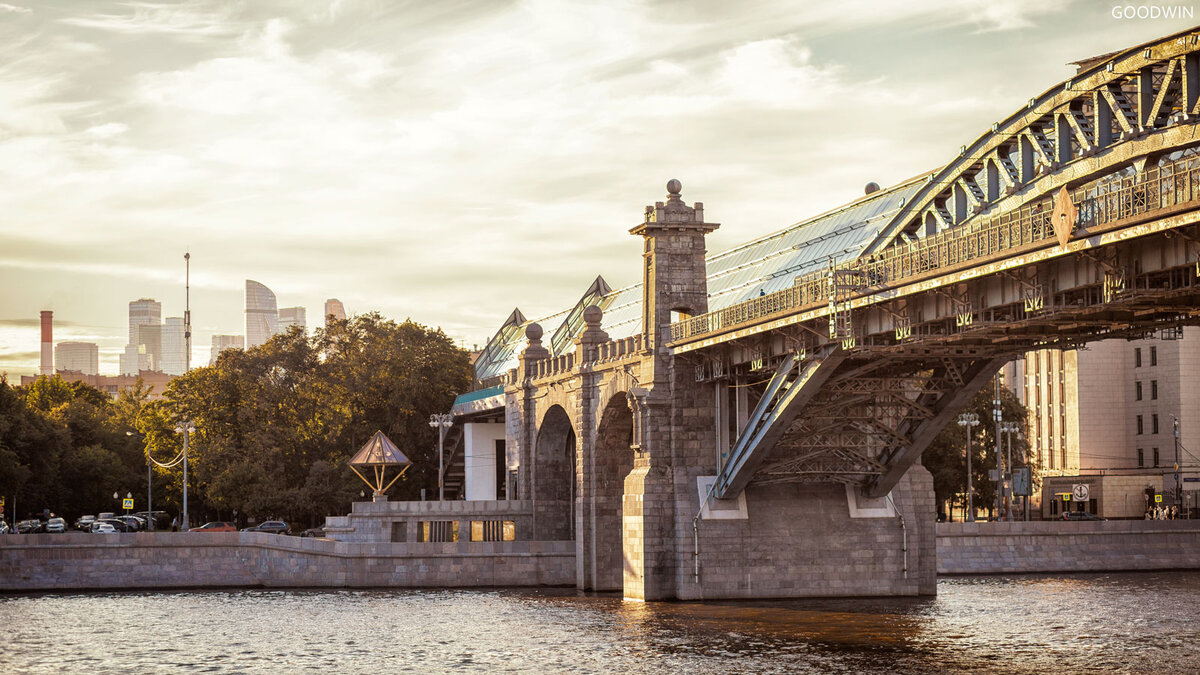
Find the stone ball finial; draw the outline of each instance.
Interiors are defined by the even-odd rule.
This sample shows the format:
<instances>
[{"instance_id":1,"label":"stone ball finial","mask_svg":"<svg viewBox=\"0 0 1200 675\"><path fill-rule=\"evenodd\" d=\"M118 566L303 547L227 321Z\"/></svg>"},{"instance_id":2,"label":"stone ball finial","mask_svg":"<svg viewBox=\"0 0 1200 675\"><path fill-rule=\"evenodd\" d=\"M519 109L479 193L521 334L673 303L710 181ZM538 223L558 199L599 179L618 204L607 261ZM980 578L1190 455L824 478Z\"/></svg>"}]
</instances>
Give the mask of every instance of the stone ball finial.
<instances>
[{"instance_id":1,"label":"stone ball finial","mask_svg":"<svg viewBox=\"0 0 1200 675\"><path fill-rule=\"evenodd\" d=\"M585 323L590 327L599 327L603 316L603 311L597 305L590 305L584 309L583 316Z\"/></svg>"},{"instance_id":2,"label":"stone ball finial","mask_svg":"<svg viewBox=\"0 0 1200 675\"><path fill-rule=\"evenodd\" d=\"M532 342L539 341L543 334L543 329L538 323L532 323L526 327L525 333L526 337Z\"/></svg>"},{"instance_id":3,"label":"stone ball finial","mask_svg":"<svg viewBox=\"0 0 1200 675\"><path fill-rule=\"evenodd\" d=\"M670 179L667 184L667 189L670 196L674 197L678 197L681 192L682 186L680 181L676 179Z\"/></svg>"},{"instance_id":4,"label":"stone ball finial","mask_svg":"<svg viewBox=\"0 0 1200 675\"><path fill-rule=\"evenodd\" d=\"M880 190L881 189L879 184L873 181L866 183L864 190L864 194L869 195Z\"/></svg>"}]
</instances>

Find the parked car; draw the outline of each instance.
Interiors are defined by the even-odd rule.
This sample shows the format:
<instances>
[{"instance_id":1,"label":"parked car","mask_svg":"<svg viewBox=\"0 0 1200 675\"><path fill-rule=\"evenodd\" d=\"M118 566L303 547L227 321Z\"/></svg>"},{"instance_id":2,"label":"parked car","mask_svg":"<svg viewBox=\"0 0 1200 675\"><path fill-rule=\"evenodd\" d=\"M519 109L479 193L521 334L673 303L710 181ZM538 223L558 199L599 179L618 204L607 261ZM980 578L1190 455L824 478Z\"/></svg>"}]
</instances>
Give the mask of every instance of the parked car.
<instances>
[{"instance_id":1,"label":"parked car","mask_svg":"<svg viewBox=\"0 0 1200 675\"><path fill-rule=\"evenodd\" d=\"M9 534L11 531L10 526L4 521L0 519L0 535Z\"/></svg>"},{"instance_id":2,"label":"parked car","mask_svg":"<svg viewBox=\"0 0 1200 675\"><path fill-rule=\"evenodd\" d=\"M116 515L112 512L102 512L96 516L96 520L105 520L112 519Z\"/></svg>"},{"instance_id":3,"label":"parked car","mask_svg":"<svg viewBox=\"0 0 1200 675\"><path fill-rule=\"evenodd\" d=\"M152 512L143 511L132 514L152 524L149 529L170 529L171 522L172 518L170 514L165 511L157 510Z\"/></svg>"},{"instance_id":4,"label":"parked car","mask_svg":"<svg viewBox=\"0 0 1200 675\"><path fill-rule=\"evenodd\" d=\"M29 519L17 522L17 533L22 534L37 533L43 531L43 525L41 521L36 519Z\"/></svg>"},{"instance_id":5,"label":"parked car","mask_svg":"<svg viewBox=\"0 0 1200 675\"><path fill-rule=\"evenodd\" d=\"M90 532L91 528L91 524L97 519L94 515L83 515L76 520L74 525L76 529L86 532Z\"/></svg>"},{"instance_id":6,"label":"parked car","mask_svg":"<svg viewBox=\"0 0 1200 675\"><path fill-rule=\"evenodd\" d=\"M96 520L92 523L90 531L91 533L108 534L117 533L117 529L107 521Z\"/></svg>"},{"instance_id":7,"label":"parked car","mask_svg":"<svg viewBox=\"0 0 1200 675\"><path fill-rule=\"evenodd\" d=\"M1103 521L1108 519L1087 512L1069 511L1062 514L1063 520L1072 521Z\"/></svg>"},{"instance_id":8,"label":"parked car","mask_svg":"<svg viewBox=\"0 0 1200 675\"><path fill-rule=\"evenodd\" d=\"M100 522L107 523L111 526L118 532L124 533L127 532L133 532L134 530L130 525L116 518L102 519L98 518L96 522Z\"/></svg>"},{"instance_id":9,"label":"parked car","mask_svg":"<svg viewBox=\"0 0 1200 675\"><path fill-rule=\"evenodd\" d=\"M192 528L191 531L216 532L237 532L237 528L233 523L220 521L213 521L196 528Z\"/></svg>"},{"instance_id":10,"label":"parked car","mask_svg":"<svg viewBox=\"0 0 1200 675\"><path fill-rule=\"evenodd\" d=\"M65 533L68 528L64 519L60 517L53 517L48 520L44 526L47 533Z\"/></svg>"},{"instance_id":11,"label":"parked car","mask_svg":"<svg viewBox=\"0 0 1200 675\"><path fill-rule=\"evenodd\" d=\"M128 524L132 531L141 531L145 529L146 525L145 521L137 516L129 515L121 515L114 518Z\"/></svg>"},{"instance_id":12,"label":"parked car","mask_svg":"<svg viewBox=\"0 0 1200 675\"><path fill-rule=\"evenodd\" d=\"M315 527L304 530L300 533L299 537L309 537L322 538L327 536L323 527Z\"/></svg>"},{"instance_id":13,"label":"parked car","mask_svg":"<svg viewBox=\"0 0 1200 675\"><path fill-rule=\"evenodd\" d=\"M245 528L241 531L246 532L262 532L278 534L290 534L290 528L285 522L279 521L265 521L259 525Z\"/></svg>"}]
</instances>

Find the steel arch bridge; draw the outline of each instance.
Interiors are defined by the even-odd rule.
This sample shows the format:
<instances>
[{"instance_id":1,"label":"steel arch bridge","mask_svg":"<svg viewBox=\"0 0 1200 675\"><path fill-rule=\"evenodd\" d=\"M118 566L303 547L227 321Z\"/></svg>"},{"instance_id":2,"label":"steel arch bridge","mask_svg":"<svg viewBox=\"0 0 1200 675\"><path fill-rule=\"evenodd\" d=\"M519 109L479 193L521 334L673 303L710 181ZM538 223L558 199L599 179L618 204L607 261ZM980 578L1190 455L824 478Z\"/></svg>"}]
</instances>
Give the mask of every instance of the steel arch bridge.
<instances>
[{"instance_id":1,"label":"steel arch bridge","mask_svg":"<svg viewBox=\"0 0 1200 675\"><path fill-rule=\"evenodd\" d=\"M932 479L916 462L932 439L1004 362L1034 348L1075 347L1100 338L1135 337L1200 322L1200 35L1194 29L1097 59L1068 81L1049 89L966 146L945 167L734 250L707 257L704 237L719 225L705 221L703 204L686 205L676 180L630 232L644 240L642 283L614 291L598 277L573 308L532 322L515 309L475 365L481 389L463 400L459 422L488 419L504 424L513 496L535 502L533 537L575 539L578 586L648 599L935 593Z\"/></svg>"}]
</instances>

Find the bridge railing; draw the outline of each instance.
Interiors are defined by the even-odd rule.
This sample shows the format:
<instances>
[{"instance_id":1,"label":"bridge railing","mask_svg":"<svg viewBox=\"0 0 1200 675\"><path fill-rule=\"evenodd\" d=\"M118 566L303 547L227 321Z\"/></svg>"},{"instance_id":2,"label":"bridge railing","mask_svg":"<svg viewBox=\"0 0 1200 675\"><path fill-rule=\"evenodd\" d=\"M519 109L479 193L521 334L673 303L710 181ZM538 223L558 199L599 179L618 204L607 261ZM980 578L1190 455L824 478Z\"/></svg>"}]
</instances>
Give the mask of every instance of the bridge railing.
<instances>
[{"instance_id":1,"label":"bridge railing","mask_svg":"<svg viewBox=\"0 0 1200 675\"><path fill-rule=\"evenodd\" d=\"M884 287L901 285L935 270L949 268L968 262L981 261L1033 244L1057 238L1052 224L1053 200L1047 197L1026 204L1017 209L998 213L912 242L797 277L792 287L671 324L671 341L683 341L830 304L833 297L831 280L836 271L847 271L861 283L855 294L864 295ZM1096 180L1073 191L1070 196L1079 212L1075 227L1086 229L1200 200L1200 157L1193 155L1139 172Z\"/></svg>"}]
</instances>

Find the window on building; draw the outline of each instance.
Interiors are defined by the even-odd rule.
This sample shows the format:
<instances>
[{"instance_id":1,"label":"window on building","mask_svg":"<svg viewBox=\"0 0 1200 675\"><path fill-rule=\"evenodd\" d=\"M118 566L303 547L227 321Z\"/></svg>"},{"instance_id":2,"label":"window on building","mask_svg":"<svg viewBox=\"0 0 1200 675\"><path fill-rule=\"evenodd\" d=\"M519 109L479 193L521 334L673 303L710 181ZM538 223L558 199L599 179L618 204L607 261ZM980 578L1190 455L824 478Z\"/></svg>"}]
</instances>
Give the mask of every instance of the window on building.
<instances>
[{"instance_id":1,"label":"window on building","mask_svg":"<svg viewBox=\"0 0 1200 675\"><path fill-rule=\"evenodd\" d=\"M1135 381L1135 400L1139 401L1143 399L1143 389L1141 381Z\"/></svg>"},{"instance_id":2,"label":"window on building","mask_svg":"<svg viewBox=\"0 0 1200 675\"><path fill-rule=\"evenodd\" d=\"M1144 432L1143 419L1143 415L1137 415L1136 420L1136 426L1137 430L1136 433L1141 436Z\"/></svg>"},{"instance_id":3,"label":"window on building","mask_svg":"<svg viewBox=\"0 0 1200 675\"><path fill-rule=\"evenodd\" d=\"M1141 367L1142 365L1141 348L1135 348L1134 357L1135 367Z\"/></svg>"},{"instance_id":4,"label":"window on building","mask_svg":"<svg viewBox=\"0 0 1200 675\"><path fill-rule=\"evenodd\" d=\"M1158 389L1157 380L1151 380L1151 400L1158 400Z\"/></svg>"},{"instance_id":5,"label":"window on building","mask_svg":"<svg viewBox=\"0 0 1200 675\"><path fill-rule=\"evenodd\" d=\"M1153 467L1158 467L1160 461L1159 452L1159 448L1152 448Z\"/></svg>"},{"instance_id":6,"label":"window on building","mask_svg":"<svg viewBox=\"0 0 1200 675\"><path fill-rule=\"evenodd\" d=\"M1156 346L1150 346L1150 366L1157 366L1157 351Z\"/></svg>"},{"instance_id":7,"label":"window on building","mask_svg":"<svg viewBox=\"0 0 1200 675\"><path fill-rule=\"evenodd\" d=\"M1159 419L1158 414L1152 414L1152 434L1159 434Z\"/></svg>"},{"instance_id":8,"label":"window on building","mask_svg":"<svg viewBox=\"0 0 1200 675\"><path fill-rule=\"evenodd\" d=\"M1144 467L1144 452L1142 448L1137 448L1137 467L1141 468Z\"/></svg>"},{"instance_id":9,"label":"window on building","mask_svg":"<svg viewBox=\"0 0 1200 675\"><path fill-rule=\"evenodd\" d=\"M1088 504L1088 512L1096 516L1097 512L1098 503L1096 498L1090 498Z\"/></svg>"}]
</instances>

